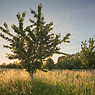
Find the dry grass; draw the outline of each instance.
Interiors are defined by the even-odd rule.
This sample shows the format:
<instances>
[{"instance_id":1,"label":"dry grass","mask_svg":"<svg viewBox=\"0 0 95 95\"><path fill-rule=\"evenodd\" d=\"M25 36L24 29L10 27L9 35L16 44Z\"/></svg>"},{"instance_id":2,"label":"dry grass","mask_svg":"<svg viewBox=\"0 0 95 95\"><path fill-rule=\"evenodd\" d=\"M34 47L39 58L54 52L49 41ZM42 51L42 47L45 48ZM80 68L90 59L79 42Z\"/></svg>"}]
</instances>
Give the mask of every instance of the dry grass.
<instances>
[{"instance_id":1,"label":"dry grass","mask_svg":"<svg viewBox=\"0 0 95 95\"><path fill-rule=\"evenodd\" d=\"M24 70L7 69L0 71L0 95L95 95L95 74L93 70L93 72L85 71L78 71L62 70L56 70L48 71L47 73L39 71L34 75L34 84L32 84L29 74Z\"/></svg>"}]
</instances>

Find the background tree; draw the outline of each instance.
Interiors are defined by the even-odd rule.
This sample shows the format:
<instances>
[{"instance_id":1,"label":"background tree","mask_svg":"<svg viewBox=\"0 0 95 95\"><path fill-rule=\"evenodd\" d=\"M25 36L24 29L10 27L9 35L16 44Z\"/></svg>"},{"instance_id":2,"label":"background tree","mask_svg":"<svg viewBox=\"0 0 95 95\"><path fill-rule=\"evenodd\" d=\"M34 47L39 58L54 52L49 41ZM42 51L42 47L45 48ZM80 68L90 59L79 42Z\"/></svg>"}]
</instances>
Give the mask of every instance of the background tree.
<instances>
[{"instance_id":1,"label":"background tree","mask_svg":"<svg viewBox=\"0 0 95 95\"><path fill-rule=\"evenodd\" d=\"M46 61L46 65L45 63L46 68L50 70L54 68L54 60L53 62L52 58L48 58Z\"/></svg>"},{"instance_id":2,"label":"background tree","mask_svg":"<svg viewBox=\"0 0 95 95\"><path fill-rule=\"evenodd\" d=\"M0 64L0 68L10 68L19 69L23 69L21 65L17 62L17 61L12 63L6 64L7 63Z\"/></svg>"},{"instance_id":3,"label":"background tree","mask_svg":"<svg viewBox=\"0 0 95 95\"><path fill-rule=\"evenodd\" d=\"M80 53L79 52L75 54L74 59L74 69L78 69L77 70L82 68L82 63L80 57Z\"/></svg>"},{"instance_id":4,"label":"background tree","mask_svg":"<svg viewBox=\"0 0 95 95\"><path fill-rule=\"evenodd\" d=\"M26 27L23 27L24 17L25 19L26 12L22 13L22 17L19 13L16 15L19 23L19 25L17 26L13 24L11 27L14 31L13 35L10 31L9 32L8 26L5 22L4 25L5 28L1 27L0 28L1 29L3 33L0 33L0 36L4 39L10 42L10 44L9 45L5 45L3 46L12 50L13 54L7 54L7 57L10 59L18 59L23 67L24 68L30 73L32 80L33 78L33 74L37 71L35 70L39 69L43 71L44 71L43 66L43 60L44 60L48 57L52 56L54 53L63 54L65 53L59 52L60 48L57 46L63 42L68 42L68 43L70 42L66 40L69 39L70 34L69 33L62 39L60 39L60 34L56 35L54 33L50 34L50 31L54 28L50 27L54 24L52 22L48 24L45 23L44 18L42 12L41 14L42 4L38 5L38 12L37 14L34 10L30 9L31 10L31 14L33 14L36 20L29 19L29 20L31 23L32 24ZM8 37L6 37L5 33L6 35L7 33ZM5 34L3 34L4 32Z\"/></svg>"},{"instance_id":5,"label":"background tree","mask_svg":"<svg viewBox=\"0 0 95 95\"><path fill-rule=\"evenodd\" d=\"M83 42L82 41L81 47L82 51L81 49L81 55L80 55L82 63L85 64L86 67L90 69L91 72L91 68L95 65L95 42L93 38L89 38L88 43L90 44L88 45L87 46L87 41Z\"/></svg>"},{"instance_id":6,"label":"background tree","mask_svg":"<svg viewBox=\"0 0 95 95\"><path fill-rule=\"evenodd\" d=\"M6 68L6 63L2 63L4 64L0 64L0 68Z\"/></svg>"},{"instance_id":7,"label":"background tree","mask_svg":"<svg viewBox=\"0 0 95 95\"><path fill-rule=\"evenodd\" d=\"M69 70L76 69L80 69L82 66L82 61L81 63L80 57L78 53L74 54L65 56L59 57L56 65L57 65L57 68L62 69L71 69Z\"/></svg>"},{"instance_id":8,"label":"background tree","mask_svg":"<svg viewBox=\"0 0 95 95\"><path fill-rule=\"evenodd\" d=\"M63 64L63 60L67 57L66 56L63 56L59 57L56 64L58 69L63 69L64 68Z\"/></svg>"}]
</instances>

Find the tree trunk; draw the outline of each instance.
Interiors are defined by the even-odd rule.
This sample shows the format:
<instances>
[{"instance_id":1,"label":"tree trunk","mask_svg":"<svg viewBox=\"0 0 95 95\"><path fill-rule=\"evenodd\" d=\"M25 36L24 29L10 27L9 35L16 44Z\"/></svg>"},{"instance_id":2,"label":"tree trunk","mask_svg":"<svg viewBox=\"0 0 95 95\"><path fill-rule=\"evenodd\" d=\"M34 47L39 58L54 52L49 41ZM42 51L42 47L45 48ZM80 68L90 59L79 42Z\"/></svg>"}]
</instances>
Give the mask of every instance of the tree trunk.
<instances>
[{"instance_id":1,"label":"tree trunk","mask_svg":"<svg viewBox=\"0 0 95 95\"><path fill-rule=\"evenodd\" d=\"M30 72L31 81L33 82L33 72L34 71Z\"/></svg>"},{"instance_id":2,"label":"tree trunk","mask_svg":"<svg viewBox=\"0 0 95 95\"><path fill-rule=\"evenodd\" d=\"M90 68L90 73L91 71L91 66Z\"/></svg>"},{"instance_id":3,"label":"tree trunk","mask_svg":"<svg viewBox=\"0 0 95 95\"><path fill-rule=\"evenodd\" d=\"M33 75L33 71L31 71L30 74L32 86L32 94L34 95L34 86Z\"/></svg>"}]
</instances>

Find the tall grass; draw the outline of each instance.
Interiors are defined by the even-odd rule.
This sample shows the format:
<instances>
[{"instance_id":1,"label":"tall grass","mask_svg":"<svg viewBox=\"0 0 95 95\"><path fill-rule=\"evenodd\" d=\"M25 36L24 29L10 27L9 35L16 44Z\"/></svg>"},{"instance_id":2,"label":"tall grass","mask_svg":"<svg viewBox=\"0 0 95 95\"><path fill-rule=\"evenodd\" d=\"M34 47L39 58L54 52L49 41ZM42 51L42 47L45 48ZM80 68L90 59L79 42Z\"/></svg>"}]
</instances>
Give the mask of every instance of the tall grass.
<instances>
[{"instance_id":1,"label":"tall grass","mask_svg":"<svg viewBox=\"0 0 95 95\"><path fill-rule=\"evenodd\" d=\"M32 83L31 79L28 73L24 70L6 69L8 70L1 70L0 73L0 95L95 95L95 74L94 72L84 71L78 71L62 70L56 70L48 71L47 73L39 71L34 75L34 82Z\"/></svg>"}]
</instances>

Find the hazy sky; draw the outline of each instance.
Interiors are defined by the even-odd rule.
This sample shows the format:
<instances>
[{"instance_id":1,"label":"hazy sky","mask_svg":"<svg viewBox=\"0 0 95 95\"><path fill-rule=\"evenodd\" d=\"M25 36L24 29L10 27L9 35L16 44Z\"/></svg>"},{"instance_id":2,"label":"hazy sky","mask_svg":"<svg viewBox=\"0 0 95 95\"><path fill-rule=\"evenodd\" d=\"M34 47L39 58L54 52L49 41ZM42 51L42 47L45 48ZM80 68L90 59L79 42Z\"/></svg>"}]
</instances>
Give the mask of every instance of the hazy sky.
<instances>
[{"instance_id":1,"label":"hazy sky","mask_svg":"<svg viewBox=\"0 0 95 95\"><path fill-rule=\"evenodd\" d=\"M42 12L44 16L47 23L52 22L54 22L53 28L54 26L54 28L52 32L56 33L54 34L61 33L61 36L64 37L66 33L71 33L70 39L70 43L69 44L63 43L60 45L59 45L61 49L60 51L67 53L68 53L72 54L77 52L81 50L80 45L81 47L81 41L83 41L87 40L91 37L93 37L95 40L95 0L0 0L0 26L2 26L5 21L9 26L9 29L12 24L18 24L16 17L17 12L23 13L22 12L26 11L26 17L24 22L25 26L30 24L28 19L32 17L31 13L30 12L30 8L35 10L36 12L38 4L42 3L43 9L42 7ZM2 47L4 46L2 45L9 44L1 38L0 39L0 63L7 63L12 62L6 58L6 53L10 53L10 50ZM57 57L62 55L60 55L55 55L54 54L53 59L56 63Z\"/></svg>"}]
</instances>

